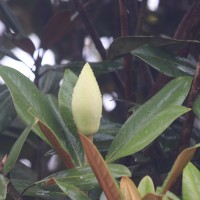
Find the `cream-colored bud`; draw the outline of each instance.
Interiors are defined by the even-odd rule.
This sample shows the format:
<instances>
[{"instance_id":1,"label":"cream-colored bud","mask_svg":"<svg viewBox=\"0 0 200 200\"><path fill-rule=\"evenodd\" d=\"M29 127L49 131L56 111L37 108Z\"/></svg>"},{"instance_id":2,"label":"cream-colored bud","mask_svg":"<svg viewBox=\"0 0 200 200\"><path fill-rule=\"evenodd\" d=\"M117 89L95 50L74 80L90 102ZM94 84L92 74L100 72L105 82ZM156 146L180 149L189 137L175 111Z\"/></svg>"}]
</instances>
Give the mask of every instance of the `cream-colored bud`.
<instances>
[{"instance_id":1,"label":"cream-colored bud","mask_svg":"<svg viewBox=\"0 0 200 200\"><path fill-rule=\"evenodd\" d=\"M102 97L100 92L99 87L93 72L89 64L87 63L86 63L83 68L80 74L77 82L74 88L73 94L72 97L72 112L75 123L79 132L85 135L90 135L95 133L99 129L100 121L102 113Z\"/></svg>"}]
</instances>

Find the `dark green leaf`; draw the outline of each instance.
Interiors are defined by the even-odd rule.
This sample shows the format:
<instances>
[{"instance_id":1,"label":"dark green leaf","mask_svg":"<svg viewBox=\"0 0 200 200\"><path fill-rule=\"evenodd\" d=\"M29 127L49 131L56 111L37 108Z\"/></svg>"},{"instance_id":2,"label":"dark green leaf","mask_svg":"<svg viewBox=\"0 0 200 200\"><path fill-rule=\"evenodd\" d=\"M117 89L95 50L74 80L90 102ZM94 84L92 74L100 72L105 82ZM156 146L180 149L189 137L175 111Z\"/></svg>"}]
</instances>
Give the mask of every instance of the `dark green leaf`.
<instances>
[{"instance_id":1,"label":"dark green leaf","mask_svg":"<svg viewBox=\"0 0 200 200\"><path fill-rule=\"evenodd\" d=\"M64 76L62 84L60 88L58 97L59 101L59 106L60 112L65 123L72 133L76 133L77 131L76 126L73 119L71 107L71 103L72 97L73 89L76 83L78 78L71 70L67 69L64 74Z\"/></svg>"},{"instance_id":2,"label":"dark green leaf","mask_svg":"<svg viewBox=\"0 0 200 200\"><path fill-rule=\"evenodd\" d=\"M37 112L42 112L42 110L46 108L46 104L42 99L42 97L40 93L34 84L26 77L16 70L9 67L1 66L0 67L0 75L4 80L7 86L10 91L17 113L22 120L28 125L32 123L34 121L34 117L27 111L32 107ZM47 141L46 139L40 130L38 126L34 129L34 130L40 137Z\"/></svg>"},{"instance_id":3,"label":"dark green leaf","mask_svg":"<svg viewBox=\"0 0 200 200\"><path fill-rule=\"evenodd\" d=\"M41 67L40 71L39 88L42 93L50 93L57 94L57 90L58 92L60 82L63 76L63 72L57 70L56 64L52 70L52 67L48 65L45 65Z\"/></svg>"},{"instance_id":4,"label":"dark green leaf","mask_svg":"<svg viewBox=\"0 0 200 200\"><path fill-rule=\"evenodd\" d=\"M70 199L75 200L79 200L77 199L84 200L90 200L90 198L86 196L86 194L78 189L78 188L74 186L69 184L62 180L55 180L56 183L60 188Z\"/></svg>"},{"instance_id":5,"label":"dark green leaf","mask_svg":"<svg viewBox=\"0 0 200 200\"><path fill-rule=\"evenodd\" d=\"M174 56L174 55L167 51L161 48L153 46L147 45L137 48L131 52L134 55L138 57L148 64L159 71L169 76L177 77L189 74L189 75L193 75L195 70L195 66L194 66L190 63L184 59L179 58Z\"/></svg>"},{"instance_id":6,"label":"dark green leaf","mask_svg":"<svg viewBox=\"0 0 200 200\"><path fill-rule=\"evenodd\" d=\"M38 174L29 167L20 162L17 162L10 172L10 179L21 179L25 180L32 181L33 184L38 178Z\"/></svg>"},{"instance_id":7,"label":"dark green leaf","mask_svg":"<svg viewBox=\"0 0 200 200\"><path fill-rule=\"evenodd\" d=\"M32 182L32 181L20 179L11 179L11 181L14 186L19 193L25 192L22 194L25 196L39 197L44 198L64 198L66 195L57 187L43 187L40 185L34 185Z\"/></svg>"},{"instance_id":8,"label":"dark green leaf","mask_svg":"<svg viewBox=\"0 0 200 200\"><path fill-rule=\"evenodd\" d=\"M16 115L15 109L10 95L8 90L6 89L0 93L0 133L3 132L3 131L7 126L12 121Z\"/></svg>"},{"instance_id":9,"label":"dark green leaf","mask_svg":"<svg viewBox=\"0 0 200 200\"><path fill-rule=\"evenodd\" d=\"M81 166L83 167L78 167L73 169L65 170L58 172L47 177L39 182L40 183L46 183L48 186L48 182L53 179L60 180L62 180L71 185L72 185L76 186L82 190L90 190L96 188L98 185L97 179L96 179L94 174L89 166ZM114 178L118 178L124 176L131 176L131 174L128 168L122 165L116 164L108 164L108 167L111 173Z\"/></svg>"},{"instance_id":10,"label":"dark green leaf","mask_svg":"<svg viewBox=\"0 0 200 200\"><path fill-rule=\"evenodd\" d=\"M135 49L146 44L151 44L155 46L165 47L166 48L172 50L177 50L181 47L182 47L188 43L194 43L199 44L200 42L198 41L183 40L179 40L171 38L152 36L130 36L126 37L123 37L115 39L111 44L108 50L108 56L111 60L112 59L116 57L122 56L129 53Z\"/></svg>"},{"instance_id":11,"label":"dark green leaf","mask_svg":"<svg viewBox=\"0 0 200 200\"><path fill-rule=\"evenodd\" d=\"M46 100L47 104L48 104L52 111L52 115L54 116L54 124L56 121L58 125L59 124L60 128L61 126L65 132L65 141L63 141L63 137L60 137L59 140L61 144L65 142L67 144L64 146L70 147L69 150L69 151L73 157L73 158L77 164L81 166L82 165L84 164L84 152L80 141L77 132L74 132L73 135L71 133L66 127L59 111L58 105L58 101L57 100L54 96L50 95L47 95L45 96Z\"/></svg>"},{"instance_id":12,"label":"dark green leaf","mask_svg":"<svg viewBox=\"0 0 200 200\"><path fill-rule=\"evenodd\" d=\"M37 122L38 121L36 121L31 124L22 132L20 136L15 143L12 148L4 165L3 172L5 174L9 173L10 171L14 166L18 158L22 148L27 138L29 133L33 127L34 127Z\"/></svg>"},{"instance_id":13,"label":"dark green leaf","mask_svg":"<svg viewBox=\"0 0 200 200\"><path fill-rule=\"evenodd\" d=\"M111 162L121 157L135 153L143 148L150 143L170 125L175 119L188 110L187 108L181 107L176 105L181 105L188 93L190 88L191 81L191 77L181 77L173 80L169 83L154 96L132 114L122 127L113 141L108 153L107 157L107 161Z\"/></svg>"},{"instance_id":14,"label":"dark green leaf","mask_svg":"<svg viewBox=\"0 0 200 200\"><path fill-rule=\"evenodd\" d=\"M0 199L2 200L6 199L7 191L7 186L9 182L9 180L1 174L0 175Z\"/></svg>"}]
</instances>

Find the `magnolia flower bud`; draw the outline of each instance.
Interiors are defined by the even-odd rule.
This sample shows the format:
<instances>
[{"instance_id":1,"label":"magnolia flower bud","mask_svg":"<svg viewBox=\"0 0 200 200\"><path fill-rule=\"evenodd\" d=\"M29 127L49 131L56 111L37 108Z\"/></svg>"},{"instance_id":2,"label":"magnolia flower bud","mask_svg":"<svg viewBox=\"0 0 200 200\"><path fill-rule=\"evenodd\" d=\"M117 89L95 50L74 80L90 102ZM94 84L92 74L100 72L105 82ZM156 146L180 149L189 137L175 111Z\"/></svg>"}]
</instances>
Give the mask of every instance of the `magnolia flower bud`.
<instances>
[{"instance_id":1,"label":"magnolia flower bud","mask_svg":"<svg viewBox=\"0 0 200 200\"><path fill-rule=\"evenodd\" d=\"M102 99L98 84L95 77L93 72L89 64L87 63L86 63L83 68L80 74L77 82L74 88L73 94L72 97L72 112L75 123L79 132L85 135L90 135L95 133L99 129L100 121L102 113Z\"/></svg>"}]
</instances>

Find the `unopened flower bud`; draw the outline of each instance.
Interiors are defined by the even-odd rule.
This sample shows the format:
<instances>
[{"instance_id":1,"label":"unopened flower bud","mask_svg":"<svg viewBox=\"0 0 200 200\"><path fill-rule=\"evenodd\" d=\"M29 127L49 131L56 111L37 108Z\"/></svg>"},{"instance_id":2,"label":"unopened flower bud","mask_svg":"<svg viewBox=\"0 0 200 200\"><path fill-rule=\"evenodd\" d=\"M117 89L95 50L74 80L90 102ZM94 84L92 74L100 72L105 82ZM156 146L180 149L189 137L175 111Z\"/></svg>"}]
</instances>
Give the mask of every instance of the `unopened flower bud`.
<instances>
[{"instance_id":1,"label":"unopened flower bud","mask_svg":"<svg viewBox=\"0 0 200 200\"><path fill-rule=\"evenodd\" d=\"M73 117L79 133L81 133L85 135L90 135L95 133L99 129L100 121L102 113L102 99L98 84L95 77L93 72L89 64L87 63L86 63L83 68L80 74L77 82L74 88L73 94L72 97L72 111Z\"/></svg>"}]
</instances>

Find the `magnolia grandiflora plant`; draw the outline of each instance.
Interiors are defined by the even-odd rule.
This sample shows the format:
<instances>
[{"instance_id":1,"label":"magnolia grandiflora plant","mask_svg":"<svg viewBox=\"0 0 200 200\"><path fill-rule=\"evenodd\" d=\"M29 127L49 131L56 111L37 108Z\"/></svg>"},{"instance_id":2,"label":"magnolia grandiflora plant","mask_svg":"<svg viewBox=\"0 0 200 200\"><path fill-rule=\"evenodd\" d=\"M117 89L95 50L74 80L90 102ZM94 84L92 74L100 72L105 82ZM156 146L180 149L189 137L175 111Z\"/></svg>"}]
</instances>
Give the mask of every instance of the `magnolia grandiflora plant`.
<instances>
[{"instance_id":1,"label":"magnolia grandiflora plant","mask_svg":"<svg viewBox=\"0 0 200 200\"><path fill-rule=\"evenodd\" d=\"M80 74L77 82L74 88L73 94L72 97L72 111L73 117L79 133L89 136L94 134L99 129L100 121L102 114L102 97L100 92L99 87L93 72L89 64L87 63L86 63L83 68Z\"/></svg>"}]
</instances>

